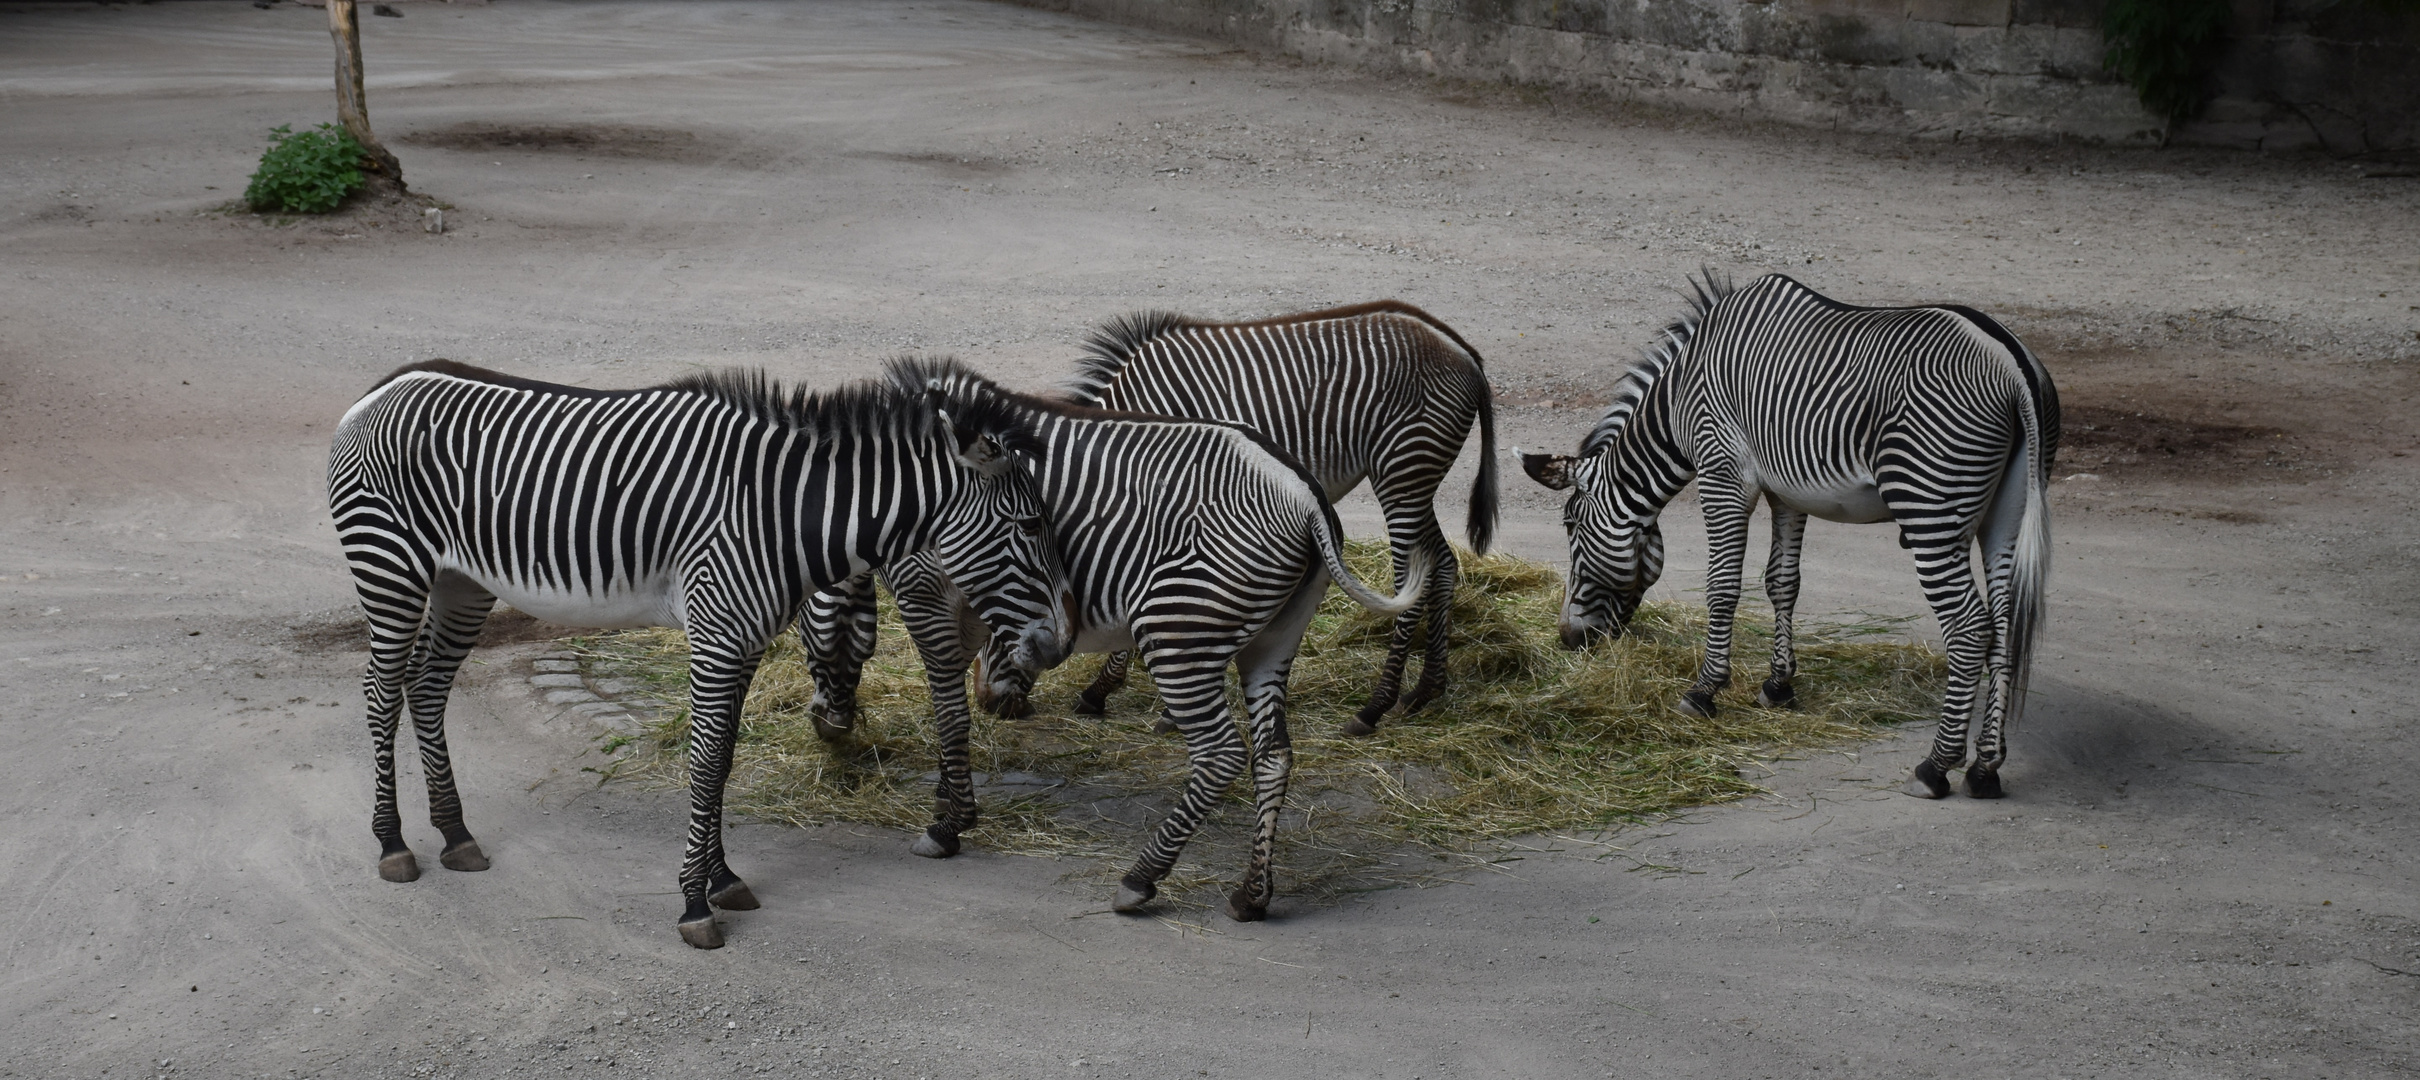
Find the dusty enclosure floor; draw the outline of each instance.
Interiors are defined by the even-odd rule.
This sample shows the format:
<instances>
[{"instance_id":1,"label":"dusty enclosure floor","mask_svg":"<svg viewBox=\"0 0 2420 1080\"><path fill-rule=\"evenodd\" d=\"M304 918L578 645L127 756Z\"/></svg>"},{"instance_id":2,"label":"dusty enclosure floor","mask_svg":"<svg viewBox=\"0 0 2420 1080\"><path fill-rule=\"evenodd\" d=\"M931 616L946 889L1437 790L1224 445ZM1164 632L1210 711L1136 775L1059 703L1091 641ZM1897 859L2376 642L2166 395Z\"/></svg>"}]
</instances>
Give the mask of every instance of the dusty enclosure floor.
<instances>
[{"instance_id":1,"label":"dusty enclosure floor","mask_svg":"<svg viewBox=\"0 0 2420 1080\"><path fill-rule=\"evenodd\" d=\"M293 223L227 213L271 127L329 116L324 14L243 3L0 6L0 699L7 945L0 978L0 1074L26 1076L712 1075L1285 1076L2400 1076L2420 1039L2420 898L2413 819L2415 355L2420 353L2420 185L2320 160L1872 140L1677 118L1264 63L1218 47L989 4L507 3L364 17L373 116L418 190L446 205L444 235L380 208ZM351 598L321 505L326 436L351 399L394 365L437 355L585 385L633 385L724 362L830 384L904 351L954 352L1025 387L1060 379L1088 325L1145 306L1235 318L1394 295L1446 318L1489 357L1506 445L1566 447L1701 263L1742 275L1779 268L1852 302L1960 301L1999 315L2048 360L2072 408L2046 650L2000 802L1918 802L1890 791L1923 750L1920 732L1783 765L1758 800L1512 862L1336 904L1279 901L1269 924L1119 918L1062 864L974 851L942 864L911 858L904 833L738 824L729 845L766 907L729 918L730 949L696 954L672 933L683 801L596 780L598 730L529 687L541 627L503 626L455 694L453 740L471 821L496 866L395 887L375 879ZM1818 524L1809 539L1807 611L1922 614L1911 570L1886 531ZM1506 547L1557 558L1555 501L1508 472ZM1689 599L1704 556L1692 505L1670 514L1666 598ZM1372 536L1376 514L1356 496L1347 527ZM1469 457L1444 500L1458 520Z\"/></svg>"}]
</instances>

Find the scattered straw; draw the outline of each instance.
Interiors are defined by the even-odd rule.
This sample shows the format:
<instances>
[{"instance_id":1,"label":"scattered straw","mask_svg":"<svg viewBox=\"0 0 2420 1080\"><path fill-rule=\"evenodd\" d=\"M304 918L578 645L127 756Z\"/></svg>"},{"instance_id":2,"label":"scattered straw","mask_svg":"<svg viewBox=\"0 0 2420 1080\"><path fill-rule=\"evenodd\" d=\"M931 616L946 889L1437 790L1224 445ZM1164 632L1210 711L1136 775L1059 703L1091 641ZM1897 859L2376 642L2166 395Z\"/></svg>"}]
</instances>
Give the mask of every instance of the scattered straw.
<instances>
[{"instance_id":1,"label":"scattered straw","mask_svg":"<svg viewBox=\"0 0 2420 1080\"><path fill-rule=\"evenodd\" d=\"M1570 836L1760 792L1744 774L1789 751L1846 744L1937 710L1944 665L1937 651L1908 642L1902 619L1800 625L1797 710L1760 709L1753 701L1770 641L1770 619L1742 611L1733 682L1716 720L1687 717L1670 707L1694 677L1705 626L1700 604L1648 604L1624 639L1569 653L1553 640L1562 582L1552 568L1512 557L1465 555L1456 603L1452 690L1418 716L1388 719L1375 737L1348 740L1337 733L1363 699L1383 655L1388 626L1333 591L1307 636L1290 684L1296 768L1278 856L1283 891L1328 894L1433 882L1470 869L1506 870L1523 836L1553 836L1552 847L1598 843ZM1180 740L1151 731L1158 707L1140 663L1104 718L1073 717L1065 711L1098 668L1098 658L1082 658L1040 680L1034 718L1010 722L977 714L972 745L983 822L964 837L973 849L1086 860L1086 878L1113 879L1179 791L1187 768ZM812 688L796 643L786 638L769 653L748 701L730 799L734 812L803 825L840 821L916 830L931 820L936 749L921 665L886 600L881 644L862 681L856 742L834 747L817 739L805 710ZM580 642L594 672L639 678L664 709L622 774L664 783L681 781L686 645L675 630L616 633ZM1164 888L1182 902L1239 873L1250 820L1247 775ZM1365 579L1385 579L1384 547L1356 543L1351 556Z\"/></svg>"}]
</instances>

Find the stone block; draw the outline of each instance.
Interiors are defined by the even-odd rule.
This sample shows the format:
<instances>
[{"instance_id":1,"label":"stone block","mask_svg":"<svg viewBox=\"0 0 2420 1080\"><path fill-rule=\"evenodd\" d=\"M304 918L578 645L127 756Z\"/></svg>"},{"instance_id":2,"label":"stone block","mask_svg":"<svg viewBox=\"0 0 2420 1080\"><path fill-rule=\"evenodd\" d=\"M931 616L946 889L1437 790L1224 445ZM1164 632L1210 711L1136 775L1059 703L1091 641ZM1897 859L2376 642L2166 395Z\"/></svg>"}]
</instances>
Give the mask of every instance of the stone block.
<instances>
[{"instance_id":1,"label":"stone block","mask_svg":"<svg viewBox=\"0 0 2420 1080\"><path fill-rule=\"evenodd\" d=\"M1900 20L1906 17L1906 0L1783 0L1782 8L1811 17L1829 16L1856 18L1870 20Z\"/></svg>"},{"instance_id":2,"label":"stone block","mask_svg":"<svg viewBox=\"0 0 2420 1080\"><path fill-rule=\"evenodd\" d=\"M2011 0L2011 23L2017 25L2044 25L2073 28L2098 28L2107 0Z\"/></svg>"},{"instance_id":3,"label":"stone block","mask_svg":"<svg viewBox=\"0 0 2420 1080\"><path fill-rule=\"evenodd\" d=\"M1939 23L1956 26L2007 26L2011 20L2012 0L1908 0L1907 17L1915 21Z\"/></svg>"},{"instance_id":4,"label":"stone block","mask_svg":"<svg viewBox=\"0 0 2420 1080\"><path fill-rule=\"evenodd\" d=\"M599 700L596 695L584 689L556 689L545 694L545 701L551 705L567 705L588 702L594 702Z\"/></svg>"},{"instance_id":5,"label":"stone block","mask_svg":"<svg viewBox=\"0 0 2420 1080\"><path fill-rule=\"evenodd\" d=\"M633 678L610 678L596 681L593 687L598 693L617 696L645 689L647 685L644 680Z\"/></svg>"},{"instance_id":6,"label":"stone block","mask_svg":"<svg viewBox=\"0 0 2420 1080\"><path fill-rule=\"evenodd\" d=\"M545 673L577 673L580 669L580 663L575 660L553 659L540 659L533 661L533 668L536 672Z\"/></svg>"},{"instance_id":7,"label":"stone block","mask_svg":"<svg viewBox=\"0 0 2420 1080\"><path fill-rule=\"evenodd\" d=\"M579 687L584 684L582 677L577 674L551 673L535 675L530 678L530 684L535 687L546 688Z\"/></svg>"}]
</instances>

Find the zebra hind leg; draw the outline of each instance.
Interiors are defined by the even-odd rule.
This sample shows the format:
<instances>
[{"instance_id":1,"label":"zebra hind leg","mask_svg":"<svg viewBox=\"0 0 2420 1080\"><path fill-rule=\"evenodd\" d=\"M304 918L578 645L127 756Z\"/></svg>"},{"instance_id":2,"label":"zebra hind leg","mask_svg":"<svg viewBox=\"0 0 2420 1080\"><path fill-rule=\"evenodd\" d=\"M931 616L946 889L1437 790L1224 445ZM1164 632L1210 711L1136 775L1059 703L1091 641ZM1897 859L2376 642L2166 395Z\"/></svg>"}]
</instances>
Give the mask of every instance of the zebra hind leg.
<instances>
[{"instance_id":1,"label":"zebra hind leg","mask_svg":"<svg viewBox=\"0 0 2420 1080\"><path fill-rule=\"evenodd\" d=\"M1301 638L1326 591L1321 575L1314 575L1289 601L1288 606L1237 655L1236 664L1249 717L1256 818L1249 859L1241 885L1227 899L1226 914L1238 922L1264 921L1274 894L1273 847L1288 787L1293 760L1286 718L1289 671L1299 649Z\"/></svg>"},{"instance_id":2,"label":"zebra hind leg","mask_svg":"<svg viewBox=\"0 0 2420 1080\"><path fill-rule=\"evenodd\" d=\"M1769 708L1793 708L1796 704L1793 681L1796 669L1794 641L1794 610L1801 584L1801 552L1808 515L1784 508L1777 499L1769 499L1772 515L1772 546L1765 574L1765 588L1774 613L1774 636L1769 676L1760 687L1758 705Z\"/></svg>"},{"instance_id":3,"label":"zebra hind leg","mask_svg":"<svg viewBox=\"0 0 2420 1080\"><path fill-rule=\"evenodd\" d=\"M495 597L479 584L458 573L445 570L434 581L407 680L407 701L419 741L428 792L431 822L446 840L439 862L448 869L468 872L485 871L491 864L467 828L445 733L445 707L459 668L493 609Z\"/></svg>"},{"instance_id":4,"label":"zebra hind leg","mask_svg":"<svg viewBox=\"0 0 2420 1080\"><path fill-rule=\"evenodd\" d=\"M1148 838L1143 853L1122 878L1112 908L1121 913L1137 913L1157 895L1156 883L1168 874L1182 850L1244 768L1247 751L1224 702L1226 657L1161 652L1145 657L1166 704L1165 714L1186 739L1190 768L1187 782L1179 800Z\"/></svg>"},{"instance_id":5,"label":"zebra hind leg","mask_svg":"<svg viewBox=\"0 0 2420 1080\"><path fill-rule=\"evenodd\" d=\"M370 659L364 671L363 686L374 759L373 833L382 847L377 869L381 879L401 884L416 881L421 872L416 857L401 833L394 740L405 705L406 676L413 656L418 618L425 597L374 596L364 587L363 597L371 632ZM406 602L412 609L410 623L399 618Z\"/></svg>"},{"instance_id":6,"label":"zebra hind leg","mask_svg":"<svg viewBox=\"0 0 2420 1080\"><path fill-rule=\"evenodd\" d=\"M1440 537L1433 547L1436 561L1421 602L1426 614L1425 643L1420 680L1399 705L1399 714L1407 716L1416 713L1441 696L1449 685L1449 646L1451 634L1451 606L1458 581L1458 561L1451 548Z\"/></svg>"},{"instance_id":7,"label":"zebra hind leg","mask_svg":"<svg viewBox=\"0 0 2420 1080\"><path fill-rule=\"evenodd\" d=\"M1109 655L1095 679L1080 692L1073 710L1077 715L1105 715L1108 697L1125 684L1129 676L1129 668L1132 654L1130 650L1120 650Z\"/></svg>"}]
</instances>

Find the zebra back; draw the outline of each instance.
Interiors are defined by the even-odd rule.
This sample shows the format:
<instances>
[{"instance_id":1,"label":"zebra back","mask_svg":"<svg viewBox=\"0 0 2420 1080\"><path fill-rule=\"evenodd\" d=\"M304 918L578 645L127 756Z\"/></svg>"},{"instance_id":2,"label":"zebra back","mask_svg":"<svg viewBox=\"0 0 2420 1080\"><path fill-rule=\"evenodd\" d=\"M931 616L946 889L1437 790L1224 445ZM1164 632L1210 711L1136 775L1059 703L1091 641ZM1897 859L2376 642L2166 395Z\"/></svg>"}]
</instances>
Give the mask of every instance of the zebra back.
<instances>
[{"instance_id":1,"label":"zebra back","mask_svg":"<svg viewBox=\"0 0 2420 1080\"><path fill-rule=\"evenodd\" d=\"M1410 304L1389 300L1243 323L1208 323L1167 312L1146 312L1114 320L1093 332L1065 393L1070 401L1107 408L1224 421L1254 428L1308 468L1333 497L1376 470L1449 467L1475 420L1481 434L1481 452L1465 529L1474 548L1484 552L1492 543L1499 500L1491 391L1480 354L1450 327Z\"/></svg>"}]
</instances>

